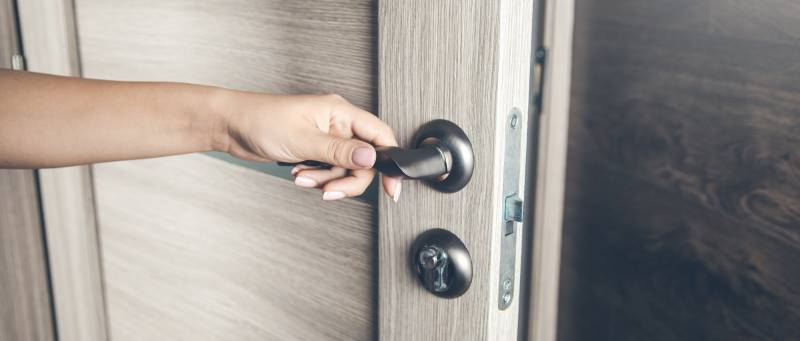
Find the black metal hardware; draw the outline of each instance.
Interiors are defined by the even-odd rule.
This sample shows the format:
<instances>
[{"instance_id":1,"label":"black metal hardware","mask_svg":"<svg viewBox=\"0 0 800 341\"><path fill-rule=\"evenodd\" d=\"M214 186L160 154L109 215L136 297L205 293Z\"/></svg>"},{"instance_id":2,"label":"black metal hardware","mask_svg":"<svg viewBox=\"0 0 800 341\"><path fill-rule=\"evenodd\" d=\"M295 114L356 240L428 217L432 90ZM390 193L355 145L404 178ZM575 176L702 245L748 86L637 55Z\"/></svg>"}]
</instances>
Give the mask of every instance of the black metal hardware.
<instances>
[{"instance_id":1,"label":"black metal hardware","mask_svg":"<svg viewBox=\"0 0 800 341\"><path fill-rule=\"evenodd\" d=\"M305 160L301 162L291 163L278 161L277 164L280 166L290 166L303 165L316 168L325 169L329 169L333 167L333 166L327 163L313 160Z\"/></svg>"},{"instance_id":2,"label":"black metal hardware","mask_svg":"<svg viewBox=\"0 0 800 341\"><path fill-rule=\"evenodd\" d=\"M425 180L428 185L439 191L449 193L458 191L467 185L472 175L474 167L474 157L471 142L462 129L450 121L438 119L424 124L417 132L412 140L411 149L404 149L396 147L383 147L377 148L377 157L375 168L388 176L402 176L406 178Z\"/></svg>"},{"instance_id":3,"label":"black metal hardware","mask_svg":"<svg viewBox=\"0 0 800 341\"><path fill-rule=\"evenodd\" d=\"M469 289L472 278L472 263L470 255L465 245L455 234L443 229L431 229L421 234L412 245L410 256L412 267L422 284L427 290L435 295L446 298L453 298L461 296Z\"/></svg>"}]
</instances>

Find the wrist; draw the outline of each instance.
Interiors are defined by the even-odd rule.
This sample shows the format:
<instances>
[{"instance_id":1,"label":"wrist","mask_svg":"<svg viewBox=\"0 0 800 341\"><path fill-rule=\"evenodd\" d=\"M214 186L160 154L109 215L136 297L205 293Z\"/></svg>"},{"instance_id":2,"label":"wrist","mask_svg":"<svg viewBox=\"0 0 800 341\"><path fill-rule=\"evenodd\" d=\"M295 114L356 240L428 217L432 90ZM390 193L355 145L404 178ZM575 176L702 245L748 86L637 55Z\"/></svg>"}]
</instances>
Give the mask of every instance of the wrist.
<instances>
[{"instance_id":1,"label":"wrist","mask_svg":"<svg viewBox=\"0 0 800 341\"><path fill-rule=\"evenodd\" d=\"M206 134L208 141L208 146L211 151L228 152L231 144L230 127L230 122L232 114L231 107L234 102L233 98L236 92L234 91L222 88L209 88L208 92L205 96L206 108L206 119L209 130Z\"/></svg>"}]
</instances>

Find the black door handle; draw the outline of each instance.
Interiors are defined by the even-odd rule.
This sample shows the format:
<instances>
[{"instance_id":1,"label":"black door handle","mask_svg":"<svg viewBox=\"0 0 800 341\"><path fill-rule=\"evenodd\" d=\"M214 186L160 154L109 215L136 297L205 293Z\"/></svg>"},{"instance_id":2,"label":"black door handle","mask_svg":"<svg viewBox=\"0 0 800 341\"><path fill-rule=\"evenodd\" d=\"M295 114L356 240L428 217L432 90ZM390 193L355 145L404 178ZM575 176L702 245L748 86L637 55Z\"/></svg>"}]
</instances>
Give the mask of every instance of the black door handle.
<instances>
[{"instance_id":1,"label":"black door handle","mask_svg":"<svg viewBox=\"0 0 800 341\"><path fill-rule=\"evenodd\" d=\"M425 180L432 187L440 191L450 193L458 191L467 185L472 175L474 167L474 156L471 142L462 129L450 121L438 119L424 124L417 132L412 140L412 149L405 149L394 147L384 147L375 149L378 153L375 168L388 176L401 176L411 179Z\"/></svg>"},{"instance_id":2,"label":"black door handle","mask_svg":"<svg viewBox=\"0 0 800 341\"><path fill-rule=\"evenodd\" d=\"M397 147L376 147L377 157L376 162L374 167L383 174L390 176L400 176L411 179L430 180L437 179L449 173L450 162L447 159L450 152L436 143L430 143L415 149L404 149Z\"/></svg>"},{"instance_id":3,"label":"black door handle","mask_svg":"<svg viewBox=\"0 0 800 341\"><path fill-rule=\"evenodd\" d=\"M450 121L438 119L424 124L417 132L412 140L412 148L408 149L396 147L376 147L377 156L374 168L387 176L398 176L410 179L424 180L432 187L442 192L452 193L458 191L467 185L471 178L474 167L474 156L471 142L462 129ZM318 161L308 160L299 163L315 167L330 168L330 165ZM294 165L292 164L279 162L279 165Z\"/></svg>"}]
</instances>

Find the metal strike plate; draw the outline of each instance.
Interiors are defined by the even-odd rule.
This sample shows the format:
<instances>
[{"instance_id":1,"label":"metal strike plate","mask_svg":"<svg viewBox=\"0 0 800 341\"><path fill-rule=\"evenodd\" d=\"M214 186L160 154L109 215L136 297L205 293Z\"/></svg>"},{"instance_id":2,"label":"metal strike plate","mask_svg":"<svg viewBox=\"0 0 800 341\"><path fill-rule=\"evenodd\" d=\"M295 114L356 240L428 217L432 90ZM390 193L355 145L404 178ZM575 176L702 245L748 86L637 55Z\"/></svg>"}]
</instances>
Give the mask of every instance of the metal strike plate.
<instances>
[{"instance_id":1,"label":"metal strike plate","mask_svg":"<svg viewBox=\"0 0 800 341\"><path fill-rule=\"evenodd\" d=\"M503 169L503 207L501 219L503 230L502 228L499 274L498 306L500 310L505 310L512 304L515 293L515 272L517 236L517 225L523 220L523 202L519 193L521 156L520 154L522 138L522 114L519 109L513 108L507 116L505 127L505 137Z\"/></svg>"}]
</instances>

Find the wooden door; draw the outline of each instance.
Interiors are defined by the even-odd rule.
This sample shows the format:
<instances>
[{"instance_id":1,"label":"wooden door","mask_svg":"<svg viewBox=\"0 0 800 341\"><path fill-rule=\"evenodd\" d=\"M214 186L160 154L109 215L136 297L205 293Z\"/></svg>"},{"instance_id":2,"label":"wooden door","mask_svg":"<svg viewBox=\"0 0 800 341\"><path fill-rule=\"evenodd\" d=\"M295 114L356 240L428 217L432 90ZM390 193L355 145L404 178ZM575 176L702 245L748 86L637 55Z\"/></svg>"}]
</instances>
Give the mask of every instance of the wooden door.
<instances>
[{"instance_id":1,"label":"wooden door","mask_svg":"<svg viewBox=\"0 0 800 341\"><path fill-rule=\"evenodd\" d=\"M468 340L517 340L521 312L529 309L523 298L515 296L507 310L498 308L502 221L505 122L509 111L519 112L524 136L528 121L534 2L521 0L448 2L343 0L286 2L249 0L225 1L162 0L158 1L34 0L23 2L20 13L29 70L104 79L181 81L265 92L335 92L379 115L393 127L404 146L418 127L430 119L445 118L461 126L472 140L476 156L475 174L466 189L453 194L440 193L409 180L398 205L371 196L323 204L315 191L299 189L262 165L230 162L213 155L193 155L111 163L43 171L42 182L46 227L52 261L55 310L60 340L234 339L239 340L414 340L430 338ZM415 235L434 227L448 229L465 241L474 262L473 285L462 298L443 299L424 291L410 272L408 248ZM514 253L513 287L521 287L523 238L530 230L518 226ZM514 158L524 159L525 145L521 144ZM521 180L517 189L521 196L527 186ZM557 109L564 100L551 100Z\"/></svg>"}]
</instances>

